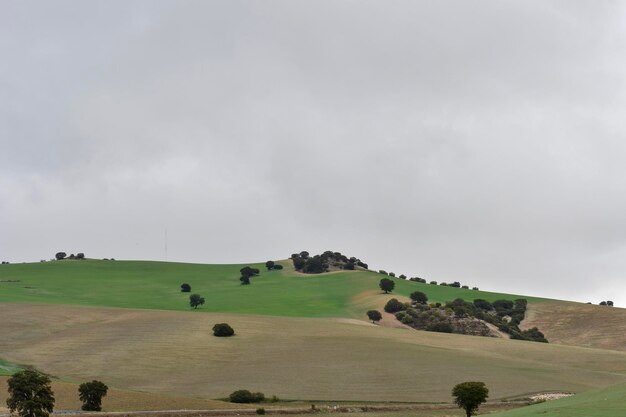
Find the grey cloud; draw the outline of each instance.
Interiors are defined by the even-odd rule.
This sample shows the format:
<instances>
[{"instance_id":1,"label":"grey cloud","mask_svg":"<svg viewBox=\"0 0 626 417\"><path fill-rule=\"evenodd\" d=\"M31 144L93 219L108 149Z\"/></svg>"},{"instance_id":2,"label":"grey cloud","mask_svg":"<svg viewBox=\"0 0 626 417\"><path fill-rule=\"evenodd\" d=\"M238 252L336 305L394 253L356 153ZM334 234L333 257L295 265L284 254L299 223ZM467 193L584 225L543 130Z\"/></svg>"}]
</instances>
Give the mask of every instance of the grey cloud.
<instances>
[{"instance_id":1,"label":"grey cloud","mask_svg":"<svg viewBox=\"0 0 626 417\"><path fill-rule=\"evenodd\" d=\"M464 2L344 1L192 2L60 2L53 8L27 2L3 4L0 49L9 59L1 68L0 185L4 196L0 204L0 257L15 261L49 256L59 248L74 248L103 257L163 259L164 231L168 229L170 259L209 262L251 261L290 255L293 251L335 249L361 257L374 267L441 280L458 280L489 289L592 301L611 297L625 306L623 273L626 230L621 214L626 208L624 121L624 5L610 1L589 8L584 2Z\"/></svg>"}]
</instances>

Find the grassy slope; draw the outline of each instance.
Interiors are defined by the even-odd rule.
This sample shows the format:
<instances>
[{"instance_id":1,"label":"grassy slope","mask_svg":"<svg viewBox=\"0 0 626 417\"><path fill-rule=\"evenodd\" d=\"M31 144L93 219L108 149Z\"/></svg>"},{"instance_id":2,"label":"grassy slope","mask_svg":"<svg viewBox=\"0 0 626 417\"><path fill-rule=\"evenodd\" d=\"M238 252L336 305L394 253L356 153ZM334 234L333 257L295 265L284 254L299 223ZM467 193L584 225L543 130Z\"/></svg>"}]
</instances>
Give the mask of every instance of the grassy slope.
<instances>
[{"instance_id":1,"label":"grassy slope","mask_svg":"<svg viewBox=\"0 0 626 417\"><path fill-rule=\"evenodd\" d=\"M552 343L559 343L579 346L626 351L626 309L595 305L591 305L569 302L558 302L550 301L548 302L530 304L526 319L522 324L522 328L538 327Z\"/></svg>"},{"instance_id":2,"label":"grassy slope","mask_svg":"<svg viewBox=\"0 0 626 417\"><path fill-rule=\"evenodd\" d=\"M591 417L622 417L626 416L626 383L592 391L555 401L547 402L502 413L497 413L492 416L497 417Z\"/></svg>"},{"instance_id":3,"label":"grassy slope","mask_svg":"<svg viewBox=\"0 0 626 417\"><path fill-rule=\"evenodd\" d=\"M31 364L46 372L76 382L98 378L117 388L208 398L221 398L237 389L246 388L289 399L384 401L451 401L450 390L453 385L464 380L483 380L490 387L492 399L546 391L583 391L626 381L626 353L492 338L444 334L382 327L355 320L320 318L254 316L238 314L208 313L102 308L59 305L37 305L0 303L0 354L12 362ZM227 322L235 328L236 336L232 338L217 338L211 335L211 327L217 322Z\"/></svg>"},{"instance_id":4,"label":"grassy slope","mask_svg":"<svg viewBox=\"0 0 626 417\"><path fill-rule=\"evenodd\" d=\"M359 294L377 295L380 274L367 271L346 271L317 275L304 275L295 272L288 261L283 262L287 268L281 271L266 271L262 264L251 264L262 271L249 287L239 285L239 270L243 265L212 265L139 261L69 261L4 265L0 267L0 281L15 280L20 282L0 282L0 302L27 302L176 310L188 310L188 294L180 293L180 284L187 281L192 287L192 292L201 294L207 300L202 311L289 316L320 317L362 317L367 308L378 307L383 299L379 297L358 297ZM459 297L467 299L482 298L492 301L501 298L515 299L520 296L468 290L396 280L395 295L407 296L416 289L425 292L432 301L446 301Z\"/></svg>"},{"instance_id":5,"label":"grassy slope","mask_svg":"<svg viewBox=\"0 0 626 417\"><path fill-rule=\"evenodd\" d=\"M0 376L12 375L22 369L19 365L8 362L4 360L0 359Z\"/></svg>"}]
</instances>

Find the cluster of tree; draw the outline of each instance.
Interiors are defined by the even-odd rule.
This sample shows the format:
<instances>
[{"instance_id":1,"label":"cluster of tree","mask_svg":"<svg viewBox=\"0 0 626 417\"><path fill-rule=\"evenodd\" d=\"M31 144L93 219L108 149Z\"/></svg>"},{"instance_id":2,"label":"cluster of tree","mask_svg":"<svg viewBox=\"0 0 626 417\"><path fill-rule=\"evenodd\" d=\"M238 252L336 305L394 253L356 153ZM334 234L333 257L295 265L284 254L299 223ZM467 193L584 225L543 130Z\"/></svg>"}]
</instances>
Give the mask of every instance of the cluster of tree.
<instances>
[{"instance_id":1,"label":"cluster of tree","mask_svg":"<svg viewBox=\"0 0 626 417\"><path fill-rule=\"evenodd\" d=\"M332 268L347 270L353 270L357 267L368 269L368 265L355 257L348 257L338 252L326 251L321 254L312 256L306 251L292 254L290 258L292 261L296 270L304 273L317 274L327 272Z\"/></svg>"},{"instance_id":2,"label":"cluster of tree","mask_svg":"<svg viewBox=\"0 0 626 417\"><path fill-rule=\"evenodd\" d=\"M51 382L49 377L31 369L18 372L7 380L9 396L7 400L7 405L12 413L16 413L22 417L47 417L53 410L55 401L54 394L51 388ZM87 411L101 411L102 398L106 396L108 391L108 386L100 381L94 380L93 381L80 384L78 391L80 401L82 402L82 410Z\"/></svg>"},{"instance_id":3,"label":"cluster of tree","mask_svg":"<svg viewBox=\"0 0 626 417\"><path fill-rule=\"evenodd\" d=\"M68 258L67 253L63 252L57 252L55 255L55 259L57 260L70 259L76 259L81 260L85 259L85 257L84 253L70 254Z\"/></svg>"},{"instance_id":4,"label":"cluster of tree","mask_svg":"<svg viewBox=\"0 0 626 417\"><path fill-rule=\"evenodd\" d=\"M197 308L205 303L205 298L198 294L191 294L189 298L189 302L191 307L195 309L197 309Z\"/></svg>"},{"instance_id":5,"label":"cluster of tree","mask_svg":"<svg viewBox=\"0 0 626 417\"><path fill-rule=\"evenodd\" d=\"M614 305L613 301L610 301L610 300L608 301L601 301L599 304L599 305L604 306L612 306L610 307L614 306Z\"/></svg>"},{"instance_id":6,"label":"cluster of tree","mask_svg":"<svg viewBox=\"0 0 626 417\"><path fill-rule=\"evenodd\" d=\"M229 401L235 403L257 403L261 402L265 400L265 395L259 391L254 393L248 390L237 390L229 395Z\"/></svg>"},{"instance_id":7,"label":"cluster of tree","mask_svg":"<svg viewBox=\"0 0 626 417\"><path fill-rule=\"evenodd\" d=\"M528 301L524 299L510 300L498 300L492 303L482 299L476 299L471 303L459 298L444 304L438 303L427 304L428 299L425 293L417 291L411 294L412 303L403 303L394 298L388 301L384 308L388 313L395 313L396 318L403 323L419 330L487 336L492 333L484 322L495 325L500 330L510 335L512 339L524 340L547 343L545 336L536 328L522 331L519 327L520 322L524 319Z\"/></svg>"},{"instance_id":8,"label":"cluster of tree","mask_svg":"<svg viewBox=\"0 0 626 417\"><path fill-rule=\"evenodd\" d=\"M2 261L1 263L2 265L9 264L11 263L7 261Z\"/></svg>"},{"instance_id":9,"label":"cluster of tree","mask_svg":"<svg viewBox=\"0 0 626 417\"><path fill-rule=\"evenodd\" d=\"M283 266L274 262L270 260L265 263L265 265L268 271L275 270L282 270L283 268Z\"/></svg>"},{"instance_id":10,"label":"cluster of tree","mask_svg":"<svg viewBox=\"0 0 626 417\"><path fill-rule=\"evenodd\" d=\"M241 283L241 285L249 285L250 283L250 278L259 275L260 271L258 268L253 268L249 266L247 266L241 269L240 270L241 276L239 279Z\"/></svg>"}]
</instances>

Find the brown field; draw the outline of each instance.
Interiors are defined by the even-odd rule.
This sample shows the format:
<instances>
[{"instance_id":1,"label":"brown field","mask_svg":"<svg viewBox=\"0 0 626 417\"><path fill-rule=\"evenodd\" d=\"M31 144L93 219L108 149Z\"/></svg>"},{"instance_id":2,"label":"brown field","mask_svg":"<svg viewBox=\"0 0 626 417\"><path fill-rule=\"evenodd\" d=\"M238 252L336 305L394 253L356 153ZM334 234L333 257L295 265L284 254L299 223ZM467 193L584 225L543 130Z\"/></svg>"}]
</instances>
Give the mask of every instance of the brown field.
<instances>
[{"instance_id":1,"label":"brown field","mask_svg":"<svg viewBox=\"0 0 626 417\"><path fill-rule=\"evenodd\" d=\"M242 407L228 402L188 397L179 397L160 394L141 392L126 391L110 388L103 400L103 411L109 411L158 410L199 409L231 408L242 408ZM55 411L70 410L80 410L81 403L78 398L78 384L59 381L53 381L52 386L55 397ZM0 377L0 412L7 412L6 403L7 396L6 383L7 377Z\"/></svg>"},{"instance_id":2,"label":"brown field","mask_svg":"<svg viewBox=\"0 0 626 417\"><path fill-rule=\"evenodd\" d=\"M538 327L546 336L551 343L614 350L626 351L626 309L569 302L552 302L530 303L526 318L522 323L522 329Z\"/></svg>"},{"instance_id":3,"label":"brown field","mask_svg":"<svg viewBox=\"0 0 626 417\"><path fill-rule=\"evenodd\" d=\"M490 338L443 334L377 326L353 320L297 318L48 305L5 304L0 304L0 357L15 363L28 364L66 381L76 383L98 378L116 389L160 394L136 399L140 404L148 404L159 399L169 404L181 404L180 408L195 408L199 398L210 399L223 398L236 389L249 389L286 399L316 400L450 402L450 387L463 380L485 380L491 391L490 399L496 399L543 391L582 391L626 381L626 353L620 352ZM216 338L211 335L211 327L217 322L229 322L238 334L231 338ZM193 398L188 405L171 398ZM152 409L170 408L163 405L153 405ZM142 405L131 408L148 408Z\"/></svg>"}]
</instances>

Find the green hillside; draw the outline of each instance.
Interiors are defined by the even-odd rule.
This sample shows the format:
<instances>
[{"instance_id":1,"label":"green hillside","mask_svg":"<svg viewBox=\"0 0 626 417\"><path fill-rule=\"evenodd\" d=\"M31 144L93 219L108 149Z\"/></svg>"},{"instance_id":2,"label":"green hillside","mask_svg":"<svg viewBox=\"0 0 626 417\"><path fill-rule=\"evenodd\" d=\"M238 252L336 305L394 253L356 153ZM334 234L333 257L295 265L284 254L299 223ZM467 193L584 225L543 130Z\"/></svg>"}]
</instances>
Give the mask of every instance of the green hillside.
<instances>
[{"instance_id":1,"label":"green hillside","mask_svg":"<svg viewBox=\"0 0 626 417\"><path fill-rule=\"evenodd\" d=\"M620 384L618 385L579 394L574 396L521 408L507 412L494 414L493 417L594 417L622 417L626 416L626 384Z\"/></svg>"},{"instance_id":2,"label":"green hillside","mask_svg":"<svg viewBox=\"0 0 626 417\"><path fill-rule=\"evenodd\" d=\"M239 280L239 269L246 265L213 265L144 261L105 261L93 260L77 261L66 260L40 263L0 265L0 302L46 303L173 310L189 310L188 295L179 291L181 283L190 283L193 293L199 293L207 300L201 310L207 312L239 313L284 316L323 317L361 317L367 308L381 306L388 297L376 299L359 295L379 293L378 284L383 275L369 271L341 271L315 275L307 275L295 272L290 261L282 261L286 268L281 271L267 271L263 264L248 264L261 270L260 276L253 278L250 286L241 286ZM460 297L466 299L482 298L492 301L503 298L514 299L520 296L462 289L413 282L396 279L395 296L407 296L417 290L425 292L432 301L445 301ZM538 298L527 297L531 302Z\"/></svg>"}]
</instances>

